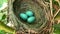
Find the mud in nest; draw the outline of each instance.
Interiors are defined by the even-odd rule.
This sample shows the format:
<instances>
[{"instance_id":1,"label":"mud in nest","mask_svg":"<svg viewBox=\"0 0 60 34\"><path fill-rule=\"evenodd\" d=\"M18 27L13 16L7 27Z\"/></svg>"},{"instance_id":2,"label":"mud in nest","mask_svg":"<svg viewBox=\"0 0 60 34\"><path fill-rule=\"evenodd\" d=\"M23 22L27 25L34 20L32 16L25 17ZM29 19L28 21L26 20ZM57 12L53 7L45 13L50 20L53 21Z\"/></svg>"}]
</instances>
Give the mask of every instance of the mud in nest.
<instances>
[{"instance_id":1,"label":"mud in nest","mask_svg":"<svg viewBox=\"0 0 60 34\"><path fill-rule=\"evenodd\" d=\"M17 21L20 23L20 27L22 24L23 27L21 28L24 28L28 30L29 29L39 32L37 31L41 31L42 28L45 27L48 20L47 20L45 12L44 7L39 5L36 1L32 0L15 0L13 4L13 11L16 16L18 19ZM27 23L27 22L22 20L19 15L21 13L27 11L28 10L32 10L34 14L34 15L36 18L35 22L32 24Z\"/></svg>"}]
</instances>

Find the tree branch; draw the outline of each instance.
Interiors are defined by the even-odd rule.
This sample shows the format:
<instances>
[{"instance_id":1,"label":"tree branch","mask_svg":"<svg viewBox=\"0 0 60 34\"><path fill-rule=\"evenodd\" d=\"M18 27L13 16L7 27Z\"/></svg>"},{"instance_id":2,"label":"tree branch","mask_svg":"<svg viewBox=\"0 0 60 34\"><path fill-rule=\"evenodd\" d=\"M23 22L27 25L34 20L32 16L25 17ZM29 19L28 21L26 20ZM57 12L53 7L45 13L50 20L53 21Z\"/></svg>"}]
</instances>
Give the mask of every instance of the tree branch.
<instances>
[{"instance_id":1,"label":"tree branch","mask_svg":"<svg viewBox=\"0 0 60 34\"><path fill-rule=\"evenodd\" d=\"M51 16L53 16L52 5L52 0L50 0L50 4Z\"/></svg>"},{"instance_id":2,"label":"tree branch","mask_svg":"<svg viewBox=\"0 0 60 34\"><path fill-rule=\"evenodd\" d=\"M54 19L60 11L60 9L54 14Z\"/></svg>"}]
</instances>

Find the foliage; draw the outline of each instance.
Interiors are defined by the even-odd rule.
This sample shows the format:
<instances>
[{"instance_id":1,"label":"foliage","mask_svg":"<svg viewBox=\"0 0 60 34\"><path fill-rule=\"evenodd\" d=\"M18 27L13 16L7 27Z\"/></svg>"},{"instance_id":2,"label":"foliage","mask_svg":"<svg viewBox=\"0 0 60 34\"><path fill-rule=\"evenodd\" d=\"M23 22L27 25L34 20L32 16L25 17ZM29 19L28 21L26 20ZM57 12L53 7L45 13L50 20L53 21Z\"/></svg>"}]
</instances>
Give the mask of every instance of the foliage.
<instances>
[{"instance_id":1,"label":"foliage","mask_svg":"<svg viewBox=\"0 0 60 34\"><path fill-rule=\"evenodd\" d=\"M59 6L60 8L58 1L59 3L59 0L55 1L57 0L53 0L53 4L55 5L52 5L56 7L53 7L53 14L54 14L60 9ZM54 34L60 34L60 24L54 24ZM59 13L56 15L55 20L58 20L56 21L60 20L60 10ZM57 23L58 23L58 22L57 21Z\"/></svg>"},{"instance_id":2,"label":"foliage","mask_svg":"<svg viewBox=\"0 0 60 34\"><path fill-rule=\"evenodd\" d=\"M0 34L12 34L14 33L7 32L3 30L0 30Z\"/></svg>"},{"instance_id":3,"label":"foliage","mask_svg":"<svg viewBox=\"0 0 60 34\"><path fill-rule=\"evenodd\" d=\"M0 0L0 7L2 7L2 4L5 2L7 2L7 0Z\"/></svg>"},{"instance_id":4,"label":"foliage","mask_svg":"<svg viewBox=\"0 0 60 34\"><path fill-rule=\"evenodd\" d=\"M7 12L6 11L4 12L0 12L0 21L5 22L3 23L7 24L7 20L6 15Z\"/></svg>"},{"instance_id":5,"label":"foliage","mask_svg":"<svg viewBox=\"0 0 60 34\"><path fill-rule=\"evenodd\" d=\"M11 34L15 33L15 30L12 28L7 26L6 24L8 23L7 20L7 7L5 7L5 9L0 10L0 34ZM8 0L0 0L0 8L2 8L4 3L8 2L6 1Z\"/></svg>"},{"instance_id":6,"label":"foliage","mask_svg":"<svg viewBox=\"0 0 60 34\"><path fill-rule=\"evenodd\" d=\"M54 27L54 33L59 34L60 34L60 24L55 24Z\"/></svg>"}]
</instances>

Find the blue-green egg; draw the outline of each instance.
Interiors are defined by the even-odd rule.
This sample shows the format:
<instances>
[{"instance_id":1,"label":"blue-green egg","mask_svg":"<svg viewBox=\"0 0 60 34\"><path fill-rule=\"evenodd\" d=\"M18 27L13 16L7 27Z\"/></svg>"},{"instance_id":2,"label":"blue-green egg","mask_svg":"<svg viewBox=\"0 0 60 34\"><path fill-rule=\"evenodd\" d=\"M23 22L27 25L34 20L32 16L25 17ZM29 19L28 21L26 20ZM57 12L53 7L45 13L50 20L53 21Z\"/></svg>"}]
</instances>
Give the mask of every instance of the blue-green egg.
<instances>
[{"instance_id":1,"label":"blue-green egg","mask_svg":"<svg viewBox=\"0 0 60 34\"><path fill-rule=\"evenodd\" d=\"M33 12L31 11L26 11L26 15L31 16L33 16Z\"/></svg>"},{"instance_id":2,"label":"blue-green egg","mask_svg":"<svg viewBox=\"0 0 60 34\"><path fill-rule=\"evenodd\" d=\"M20 13L20 15L21 19L26 20L28 17L26 14L22 13Z\"/></svg>"},{"instance_id":3,"label":"blue-green egg","mask_svg":"<svg viewBox=\"0 0 60 34\"><path fill-rule=\"evenodd\" d=\"M30 16L27 20L28 23L33 23L35 21L35 17L33 15L31 18Z\"/></svg>"}]
</instances>

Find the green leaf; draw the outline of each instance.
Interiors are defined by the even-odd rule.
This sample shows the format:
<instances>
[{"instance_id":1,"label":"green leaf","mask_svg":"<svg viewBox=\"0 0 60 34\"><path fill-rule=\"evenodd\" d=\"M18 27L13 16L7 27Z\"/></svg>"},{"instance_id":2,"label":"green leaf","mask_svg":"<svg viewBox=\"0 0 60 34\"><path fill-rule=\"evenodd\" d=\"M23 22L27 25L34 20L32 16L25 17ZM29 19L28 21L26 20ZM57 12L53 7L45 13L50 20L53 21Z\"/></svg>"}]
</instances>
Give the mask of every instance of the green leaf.
<instances>
[{"instance_id":1,"label":"green leaf","mask_svg":"<svg viewBox=\"0 0 60 34\"><path fill-rule=\"evenodd\" d=\"M59 34L60 34L60 24L55 24L54 27L54 33Z\"/></svg>"},{"instance_id":2,"label":"green leaf","mask_svg":"<svg viewBox=\"0 0 60 34\"><path fill-rule=\"evenodd\" d=\"M6 17L5 13L2 17L2 20L6 18Z\"/></svg>"},{"instance_id":3,"label":"green leaf","mask_svg":"<svg viewBox=\"0 0 60 34\"><path fill-rule=\"evenodd\" d=\"M58 6L59 6L58 2L54 0L52 0L53 4L57 5Z\"/></svg>"},{"instance_id":4,"label":"green leaf","mask_svg":"<svg viewBox=\"0 0 60 34\"><path fill-rule=\"evenodd\" d=\"M0 34L5 34L6 32L4 30L0 30Z\"/></svg>"},{"instance_id":5,"label":"green leaf","mask_svg":"<svg viewBox=\"0 0 60 34\"><path fill-rule=\"evenodd\" d=\"M14 33L7 32L3 30L0 30L0 34L12 34Z\"/></svg>"}]
</instances>

